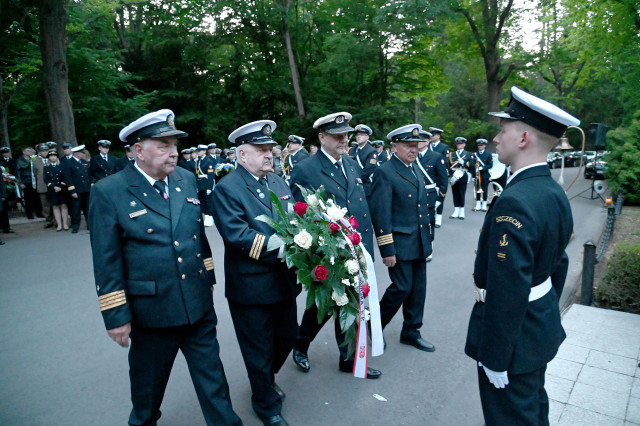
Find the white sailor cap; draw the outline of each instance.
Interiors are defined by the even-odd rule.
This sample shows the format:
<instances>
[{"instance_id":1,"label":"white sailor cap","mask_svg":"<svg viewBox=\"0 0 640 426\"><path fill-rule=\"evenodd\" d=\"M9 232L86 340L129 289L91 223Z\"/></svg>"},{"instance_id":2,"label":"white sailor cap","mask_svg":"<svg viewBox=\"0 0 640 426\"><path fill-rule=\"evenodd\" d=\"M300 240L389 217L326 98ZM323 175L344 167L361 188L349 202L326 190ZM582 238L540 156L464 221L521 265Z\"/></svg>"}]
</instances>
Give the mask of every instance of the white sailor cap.
<instances>
[{"instance_id":1,"label":"white sailor cap","mask_svg":"<svg viewBox=\"0 0 640 426\"><path fill-rule=\"evenodd\" d=\"M423 139L428 140L432 137L432 133L429 132L425 130L422 130L418 133L420 133L420 137Z\"/></svg>"},{"instance_id":2,"label":"white sailor cap","mask_svg":"<svg viewBox=\"0 0 640 426\"><path fill-rule=\"evenodd\" d=\"M487 145L488 142L487 139L481 138L476 140L477 145Z\"/></svg>"},{"instance_id":3,"label":"white sailor cap","mask_svg":"<svg viewBox=\"0 0 640 426\"><path fill-rule=\"evenodd\" d=\"M109 147L111 146L111 142L107 140L100 140L96 143L99 145L103 147Z\"/></svg>"},{"instance_id":4,"label":"white sailor cap","mask_svg":"<svg viewBox=\"0 0 640 426\"><path fill-rule=\"evenodd\" d=\"M177 129L174 122L175 115L170 109L162 109L161 110L144 115L131 123L120 131L119 136L120 140L132 144L151 138L158 138L170 136L174 136L179 138L186 137L188 134Z\"/></svg>"},{"instance_id":5,"label":"white sailor cap","mask_svg":"<svg viewBox=\"0 0 640 426\"><path fill-rule=\"evenodd\" d=\"M305 140L305 138L295 135L290 135L288 136L288 140L290 143L294 143L303 144Z\"/></svg>"},{"instance_id":6,"label":"white sailor cap","mask_svg":"<svg viewBox=\"0 0 640 426\"><path fill-rule=\"evenodd\" d=\"M339 112L337 113L330 114L316 120L313 125L313 128L318 130L318 131L330 134L340 134L349 132L355 130L348 124L352 117L351 113L345 112Z\"/></svg>"},{"instance_id":7,"label":"white sailor cap","mask_svg":"<svg viewBox=\"0 0 640 426\"><path fill-rule=\"evenodd\" d=\"M190 147L189 150L191 152L196 152L197 150L197 148L195 147Z\"/></svg>"},{"instance_id":8,"label":"white sailor cap","mask_svg":"<svg viewBox=\"0 0 640 426\"><path fill-rule=\"evenodd\" d=\"M181 152L183 154L190 154L190 152L191 152L189 148L184 148L186 149L182 149Z\"/></svg>"},{"instance_id":9,"label":"white sailor cap","mask_svg":"<svg viewBox=\"0 0 640 426\"><path fill-rule=\"evenodd\" d=\"M197 147L197 151L204 151L202 150L206 151L207 149L207 145L201 144L200 143Z\"/></svg>"},{"instance_id":10,"label":"white sailor cap","mask_svg":"<svg viewBox=\"0 0 640 426\"><path fill-rule=\"evenodd\" d=\"M396 129L391 132L387 134L387 139L393 142L408 142L421 141L420 131L422 130L422 126L419 124L410 124Z\"/></svg>"},{"instance_id":11,"label":"white sailor cap","mask_svg":"<svg viewBox=\"0 0 640 426\"><path fill-rule=\"evenodd\" d=\"M444 133L444 130L434 127L429 127L429 131L433 134L440 134Z\"/></svg>"},{"instance_id":12,"label":"white sailor cap","mask_svg":"<svg viewBox=\"0 0 640 426\"><path fill-rule=\"evenodd\" d=\"M83 151L85 149L85 145L83 144L84 145L79 145L72 148L71 150L72 152L76 152Z\"/></svg>"},{"instance_id":13,"label":"white sailor cap","mask_svg":"<svg viewBox=\"0 0 640 426\"><path fill-rule=\"evenodd\" d=\"M467 139L463 137L457 137L456 136L455 141L456 144L461 143L466 143L467 141Z\"/></svg>"},{"instance_id":14,"label":"white sailor cap","mask_svg":"<svg viewBox=\"0 0 640 426\"><path fill-rule=\"evenodd\" d=\"M372 129L368 126L364 124L358 124L354 129L355 133L359 133L358 132L367 134L367 135L371 136L373 132L372 133Z\"/></svg>"},{"instance_id":15,"label":"white sailor cap","mask_svg":"<svg viewBox=\"0 0 640 426\"><path fill-rule=\"evenodd\" d=\"M380 146L384 146L384 141L380 140L374 140L376 141L372 141L372 144L377 147Z\"/></svg>"},{"instance_id":16,"label":"white sailor cap","mask_svg":"<svg viewBox=\"0 0 640 426\"><path fill-rule=\"evenodd\" d=\"M207 145L207 148L210 149L216 148L218 146L214 143L211 143Z\"/></svg>"},{"instance_id":17,"label":"white sailor cap","mask_svg":"<svg viewBox=\"0 0 640 426\"><path fill-rule=\"evenodd\" d=\"M515 86L511 87L511 99L507 107L504 112L489 112L490 115L506 119L519 120L543 132L559 138L563 135L568 126L579 126L580 120L574 117L558 107L546 101L524 91Z\"/></svg>"},{"instance_id":18,"label":"white sailor cap","mask_svg":"<svg viewBox=\"0 0 640 426\"><path fill-rule=\"evenodd\" d=\"M266 144L277 144L271 137L272 133L276 128L277 126L275 122L271 120L259 120L244 125L236 129L228 136L228 140L235 144L240 145L247 143L259 145Z\"/></svg>"}]
</instances>

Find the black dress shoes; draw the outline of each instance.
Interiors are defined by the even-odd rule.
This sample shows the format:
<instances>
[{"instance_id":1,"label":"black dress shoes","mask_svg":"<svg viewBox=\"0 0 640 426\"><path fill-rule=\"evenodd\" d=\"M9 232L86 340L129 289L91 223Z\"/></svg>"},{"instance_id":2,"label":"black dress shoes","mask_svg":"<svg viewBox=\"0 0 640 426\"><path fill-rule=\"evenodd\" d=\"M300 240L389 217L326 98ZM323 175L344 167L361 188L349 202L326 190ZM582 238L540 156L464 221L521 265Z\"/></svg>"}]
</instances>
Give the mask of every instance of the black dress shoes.
<instances>
[{"instance_id":1,"label":"black dress shoes","mask_svg":"<svg viewBox=\"0 0 640 426\"><path fill-rule=\"evenodd\" d=\"M11 229L8 229L3 231L4 234L9 234L14 233L16 232Z\"/></svg>"},{"instance_id":2,"label":"black dress shoes","mask_svg":"<svg viewBox=\"0 0 640 426\"><path fill-rule=\"evenodd\" d=\"M367 379L378 379L381 375L382 374L380 370L377 370L370 367L368 367L367 370ZM353 363L345 362L340 362L339 367L340 372L352 373L353 369Z\"/></svg>"},{"instance_id":3,"label":"black dress shoes","mask_svg":"<svg viewBox=\"0 0 640 426\"><path fill-rule=\"evenodd\" d=\"M309 360L307 354L300 351L294 348L293 353L293 360L294 362L302 371L307 372L310 370L310 365Z\"/></svg>"},{"instance_id":4,"label":"black dress shoes","mask_svg":"<svg viewBox=\"0 0 640 426\"><path fill-rule=\"evenodd\" d=\"M77 227L73 227L72 229L72 233L78 233L78 229Z\"/></svg>"},{"instance_id":5,"label":"black dress shoes","mask_svg":"<svg viewBox=\"0 0 640 426\"><path fill-rule=\"evenodd\" d=\"M271 416L263 418L262 417L262 421L265 426L270 426L274 425L281 426L288 426L288 424L284 418L280 415L273 415L275 416Z\"/></svg>"},{"instance_id":6,"label":"black dress shoes","mask_svg":"<svg viewBox=\"0 0 640 426\"><path fill-rule=\"evenodd\" d=\"M435 346L429 342L420 337L405 337L401 336L400 341L403 344L410 345L415 347L420 350L428 352L435 352Z\"/></svg>"},{"instance_id":7,"label":"black dress shoes","mask_svg":"<svg viewBox=\"0 0 640 426\"><path fill-rule=\"evenodd\" d=\"M274 382L272 386L273 388L279 396L283 402L286 396L285 392Z\"/></svg>"}]
</instances>

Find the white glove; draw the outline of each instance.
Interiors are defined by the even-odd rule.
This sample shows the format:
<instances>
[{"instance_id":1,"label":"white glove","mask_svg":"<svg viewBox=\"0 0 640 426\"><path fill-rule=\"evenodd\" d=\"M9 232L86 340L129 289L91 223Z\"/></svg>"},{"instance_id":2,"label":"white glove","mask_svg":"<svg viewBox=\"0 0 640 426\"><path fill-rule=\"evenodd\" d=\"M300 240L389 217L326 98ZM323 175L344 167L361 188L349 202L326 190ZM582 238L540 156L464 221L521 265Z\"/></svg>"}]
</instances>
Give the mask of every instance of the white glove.
<instances>
[{"instance_id":1,"label":"white glove","mask_svg":"<svg viewBox=\"0 0 640 426\"><path fill-rule=\"evenodd\" d=\"M479 363L483 368L489 380L496 388L501 389L505 388L509 383L507 371L499 372L495 372L491 370Z\"/></svg>"},{"instance_id":2,"label":"white glove","mask_svg":"<svg viewBox=\"0 0 640 426\"><path fill-rule=\"evenodd\" d=\"M441 204L441 203L440 201L436 201L435 206L436 210Z\"/></svg>"},{"instance_id":3,"label":"white glove","mask_svg":"<svg viewBox=\"0 0 640 426\"><path fill-rule=\"evenodd\" d=\"M212 192L212 190L211 189L207 189L206 191L206 195L210 195Z\"/></svg>"},{"instance_id":4,"label":"white glove","mask_svg":"<svg viewBox=\"0 0 640 426\"><path fill-rule=\"evenodd\" d=\"M460 165L464 165L464 159L460 158L459 160L458 158L458 162Z\"/></svg>"}]
</instances>

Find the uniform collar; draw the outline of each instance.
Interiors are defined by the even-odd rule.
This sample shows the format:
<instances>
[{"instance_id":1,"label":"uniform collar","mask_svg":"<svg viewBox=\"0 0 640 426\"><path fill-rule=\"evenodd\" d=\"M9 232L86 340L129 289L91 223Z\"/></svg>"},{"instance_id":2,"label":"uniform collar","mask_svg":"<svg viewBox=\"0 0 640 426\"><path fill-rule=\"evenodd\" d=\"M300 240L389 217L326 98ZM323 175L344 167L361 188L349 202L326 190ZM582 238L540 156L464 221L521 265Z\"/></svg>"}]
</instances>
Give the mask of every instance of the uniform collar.
<instances>
[{"instance_id":1,"label":"uniform collar","mask_svg":"<svg viewBox=\"0 0 640 426\"><path fill-rule=\"evenodd\" d=\"M524 167L513 173L507 180L507 185L518 175L522 172L526 170L530 169L534 167L546 165L546 163L542 162L538 163L535 163Z\"/></svg>"}]
</instances>

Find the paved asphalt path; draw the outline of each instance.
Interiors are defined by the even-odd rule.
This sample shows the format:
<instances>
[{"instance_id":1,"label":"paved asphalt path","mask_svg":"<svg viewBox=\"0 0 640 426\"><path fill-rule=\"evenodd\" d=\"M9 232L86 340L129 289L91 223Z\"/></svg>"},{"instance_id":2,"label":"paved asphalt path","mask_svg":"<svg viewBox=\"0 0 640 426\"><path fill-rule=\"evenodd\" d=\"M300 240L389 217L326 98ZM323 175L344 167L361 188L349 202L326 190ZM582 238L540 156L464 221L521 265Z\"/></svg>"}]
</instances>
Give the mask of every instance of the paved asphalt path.
<instances>
[{"instance_id":1,"label":"paved asphalt path","mask_svg":"<svg viewBox=\"0 0 640 426\"><path fill-rule=\"evenodd\" d=\"M93 280L89 233L84 229L75 235L67 232L56 233L31 224L16 228L20 233L4 236L7 245L0 247L0 320L3 328L0 337L0 425L126 425L131 406L126 352L107 337L99 310ZM379 380L357 379L338 371L338 353L331 326L325 326L309 349L311 371L305 375L289 359L277 377L277 382L287 394L283 410L284 417L293 425L482 425L475 364L463 352L469 314L473 304L471 273L478 234L484 214L471 212L472 194L469 187L465 221L448 219L452 211L451 197L447 197L442 228L436 234L434 261L428 265L428 288L422 336L436 345L435 353L426 353L399 343L402 318L398 314L384 331L388 346L384 355L370 360L369 364L384 373ZM207 230L215 261L218 280L214 296L218 320L218 336L234 408L247 426L260 424L250 405L250 388L224 296L222 243L215 227ZM569 247L571 262L568 286L577 281L582 262L582 245L589 239L598 239L606 218L601 201L590 199L589 182L580 177L570 192L575 223L575 237ZM182 354L176 360L163 403L160 425L200 425L204 423ZM375 252L380 295L389 283L387 271ZM565 169L565 182L569 183L578 169ZM304 309L304 292L298 299L299 319ZM387 400L378 400L374 393Z\"/></svg>"}]
</instances>

